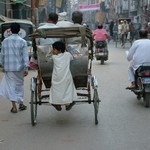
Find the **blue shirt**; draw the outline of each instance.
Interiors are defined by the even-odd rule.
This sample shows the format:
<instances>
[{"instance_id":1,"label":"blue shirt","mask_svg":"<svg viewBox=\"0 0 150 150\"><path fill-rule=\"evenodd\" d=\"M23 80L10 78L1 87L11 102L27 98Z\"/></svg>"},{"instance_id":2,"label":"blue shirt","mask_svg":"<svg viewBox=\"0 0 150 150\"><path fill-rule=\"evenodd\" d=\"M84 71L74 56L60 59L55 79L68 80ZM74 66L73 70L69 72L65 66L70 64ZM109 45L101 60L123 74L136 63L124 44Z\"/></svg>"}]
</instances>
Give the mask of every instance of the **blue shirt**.
<instances>
[{"instance_id":1,"label":"blue shirt","mask_svg":"<svg viewBox=\"0 0 150 150\"><path fill-rule=\"evenodd\" d=\"M3 42L2 41L1 56L1 64L5 72L6 71L28 71L28 67L29 59L27 48L27 42L17 34L13 34L6 38L5 38Z\"/></svg>"}]
</instances>

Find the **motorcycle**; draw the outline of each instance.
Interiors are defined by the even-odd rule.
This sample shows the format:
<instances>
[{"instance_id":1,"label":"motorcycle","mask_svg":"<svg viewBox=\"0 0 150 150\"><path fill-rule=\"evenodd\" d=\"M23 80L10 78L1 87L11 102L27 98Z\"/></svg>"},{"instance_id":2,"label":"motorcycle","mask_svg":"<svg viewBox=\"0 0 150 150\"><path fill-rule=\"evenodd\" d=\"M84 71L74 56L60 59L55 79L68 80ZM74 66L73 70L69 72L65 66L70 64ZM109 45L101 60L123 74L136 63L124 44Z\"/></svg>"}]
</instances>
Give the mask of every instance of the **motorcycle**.
<instances>
[{"instance_id":1,"label":"motorcycle","mask_svg":"<svg viewBox=\"0 0 150 150\"><path fill-rule=\"evenodd\" d=\"M107 42L105 41L96 41L95 46L95 54L96 60L100 60L102 65L103 64L105 63L103 62L108 60L108 53Z\"/></svg>"},{"instance_id":2,"label":"motorcycle","mask_svg":"<svg viewBox=\"0 0 150 150\"><path fill-rule=\"evenodd\" d=\"M144 106L148 108L150 105L150 64L148 65L144 64L140 66L135 72L135 79L136 87L135 89L131 89L131 91L135 93L137 95L137 99L140 100L142 98L143 98Z\"/></svg>"}]
</instances>

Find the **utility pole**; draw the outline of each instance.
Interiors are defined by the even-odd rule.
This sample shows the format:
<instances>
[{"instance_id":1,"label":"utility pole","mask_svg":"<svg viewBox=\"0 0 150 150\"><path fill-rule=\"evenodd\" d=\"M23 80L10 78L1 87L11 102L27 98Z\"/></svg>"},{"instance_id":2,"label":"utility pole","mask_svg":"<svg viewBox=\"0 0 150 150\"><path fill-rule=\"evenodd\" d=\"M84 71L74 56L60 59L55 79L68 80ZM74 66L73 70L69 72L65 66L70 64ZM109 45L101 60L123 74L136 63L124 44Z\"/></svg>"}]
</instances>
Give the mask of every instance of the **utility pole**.
<instances>
[{"instance_id":1,"label":"utility pole","mask_svg":"<svg viewBox=\"0 0 150 150\"><path fill-rule=\"evenodd\" d=\"M38 16L38 12L39 0L31 0L31 20L34 25L35 23L35 26L38 26L38 19L39 21Z\"/></svg>"},{"instance_id":2,"label":"utility pole","mask_svg":"<svg viewBox=\"0 0 150 150\"><path fill-rule=\"evenodd\" d=\"M35 22L35 16L34 12L35 6L35 0L31 0L31 20L34 24Z\"/></svg>"},{"instance_id":3,"label":"utility pole","mask_svg":"<svg viewBox=\"0 0 150 150\"><path fill-rule=\"evenodd\" d=\"M5 15L7 18L7 0L5 2Z\"/></svg>"},{"instance_id":4,"label":"utility pole","mask_svg":"<svg viewBox=\"0 0 150 150\"><path fill-rule=\"evenodd\" d=\"M130 7L130 2L131 4L130 0L128 0L128 18L130 18L130 10L131 12Z\"/></svg>"}]
</instances>

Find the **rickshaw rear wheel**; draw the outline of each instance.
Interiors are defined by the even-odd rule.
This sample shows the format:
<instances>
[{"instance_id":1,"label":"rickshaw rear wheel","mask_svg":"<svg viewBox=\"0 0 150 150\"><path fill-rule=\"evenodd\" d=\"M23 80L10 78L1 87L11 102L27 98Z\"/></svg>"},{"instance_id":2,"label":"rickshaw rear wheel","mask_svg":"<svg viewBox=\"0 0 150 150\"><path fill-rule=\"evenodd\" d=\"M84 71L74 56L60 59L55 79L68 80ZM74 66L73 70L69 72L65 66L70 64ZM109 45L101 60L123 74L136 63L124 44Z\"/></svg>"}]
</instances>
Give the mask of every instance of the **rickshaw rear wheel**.
<instances>
[{"instance_id":1,"label":"rickshaw rear wheel","mask_svg":"<svg viewBox=\"0 0 150 150\"><path fill-rule=\"evenodd\" d=\"M97 89L94 89L93 103L94 107L95 121L95 125L99 124L98 123L98 115L99 103L100 101L98 95Z\"/></svg>"},{"instance_id":2,"label":"rickshaw rear wheel","mask_svg":"<svg viewBox=\"0 0 150 150\"><path fill-rule=\"evenodd\" d=\"M143 102L145 107L148 108L149 108L150 102L150 93L144 93L144 98Z\"/></svg>"},{"instance_id":3,"label":"rickshaw rear wheel","mask_svg":"<svg viewBox=\"0 0 150 150\"><path fill-rule=\"evenodd\" d=\"M31 81L31 100L30 104L31 112L31 122L33 126L36 124L37 110L37 79L36 78L32 78Z\"/></svg>"}]
</instances>

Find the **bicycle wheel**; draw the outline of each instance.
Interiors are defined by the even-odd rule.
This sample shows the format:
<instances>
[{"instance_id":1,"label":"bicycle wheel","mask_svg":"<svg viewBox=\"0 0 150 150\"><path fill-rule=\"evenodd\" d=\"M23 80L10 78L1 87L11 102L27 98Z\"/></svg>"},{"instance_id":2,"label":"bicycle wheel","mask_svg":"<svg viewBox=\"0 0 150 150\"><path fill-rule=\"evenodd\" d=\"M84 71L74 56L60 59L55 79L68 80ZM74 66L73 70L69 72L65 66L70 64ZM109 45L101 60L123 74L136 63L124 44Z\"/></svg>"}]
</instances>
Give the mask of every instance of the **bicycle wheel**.
<instances>
[{"instance_id":1,"label":"bicycle wheel","mask_svg":"<svg viewBox=\"0 0 150 150\"><path fill-rule=\"evenodd\" d=\"M100 101L98 95L97 89L94 89L93 103L94 107L95 121L95 125L99 124L98 123L98 115L99 103Z\"/></svg>"},{"instance_id":2,"label":"bicycle wheel","mask_svg":"<svg viewBox=\"0 0 150 150\"><path fill-rule=\"evenodd\" d=\"M144 101L144 105L147 109L149 107L150 103L150 93L144 93L144 99L143 103Z\"/></svg>"},{"instance_id":3,"label":"bicycle wheel","mask_svg":"<svg viewBox=\"0 0 150 150\"><path fill-rule=\"evenodd\" d=\"M31 114L31 122L33 126L36 124L37 110L37 79L36 78L32 78L31 81L31 100L30 104Z\"/></svg>"},{"instance_id":4,"label":"bicycle wheel","mask_svg":"<svg viewBox=\"0 0 150 150\"><path fill-rule=\"evenodd\" d=\"M118 35L116 33L115 38L115 45L117 49L118 38Z\"/></svg>"}]
</instances>

